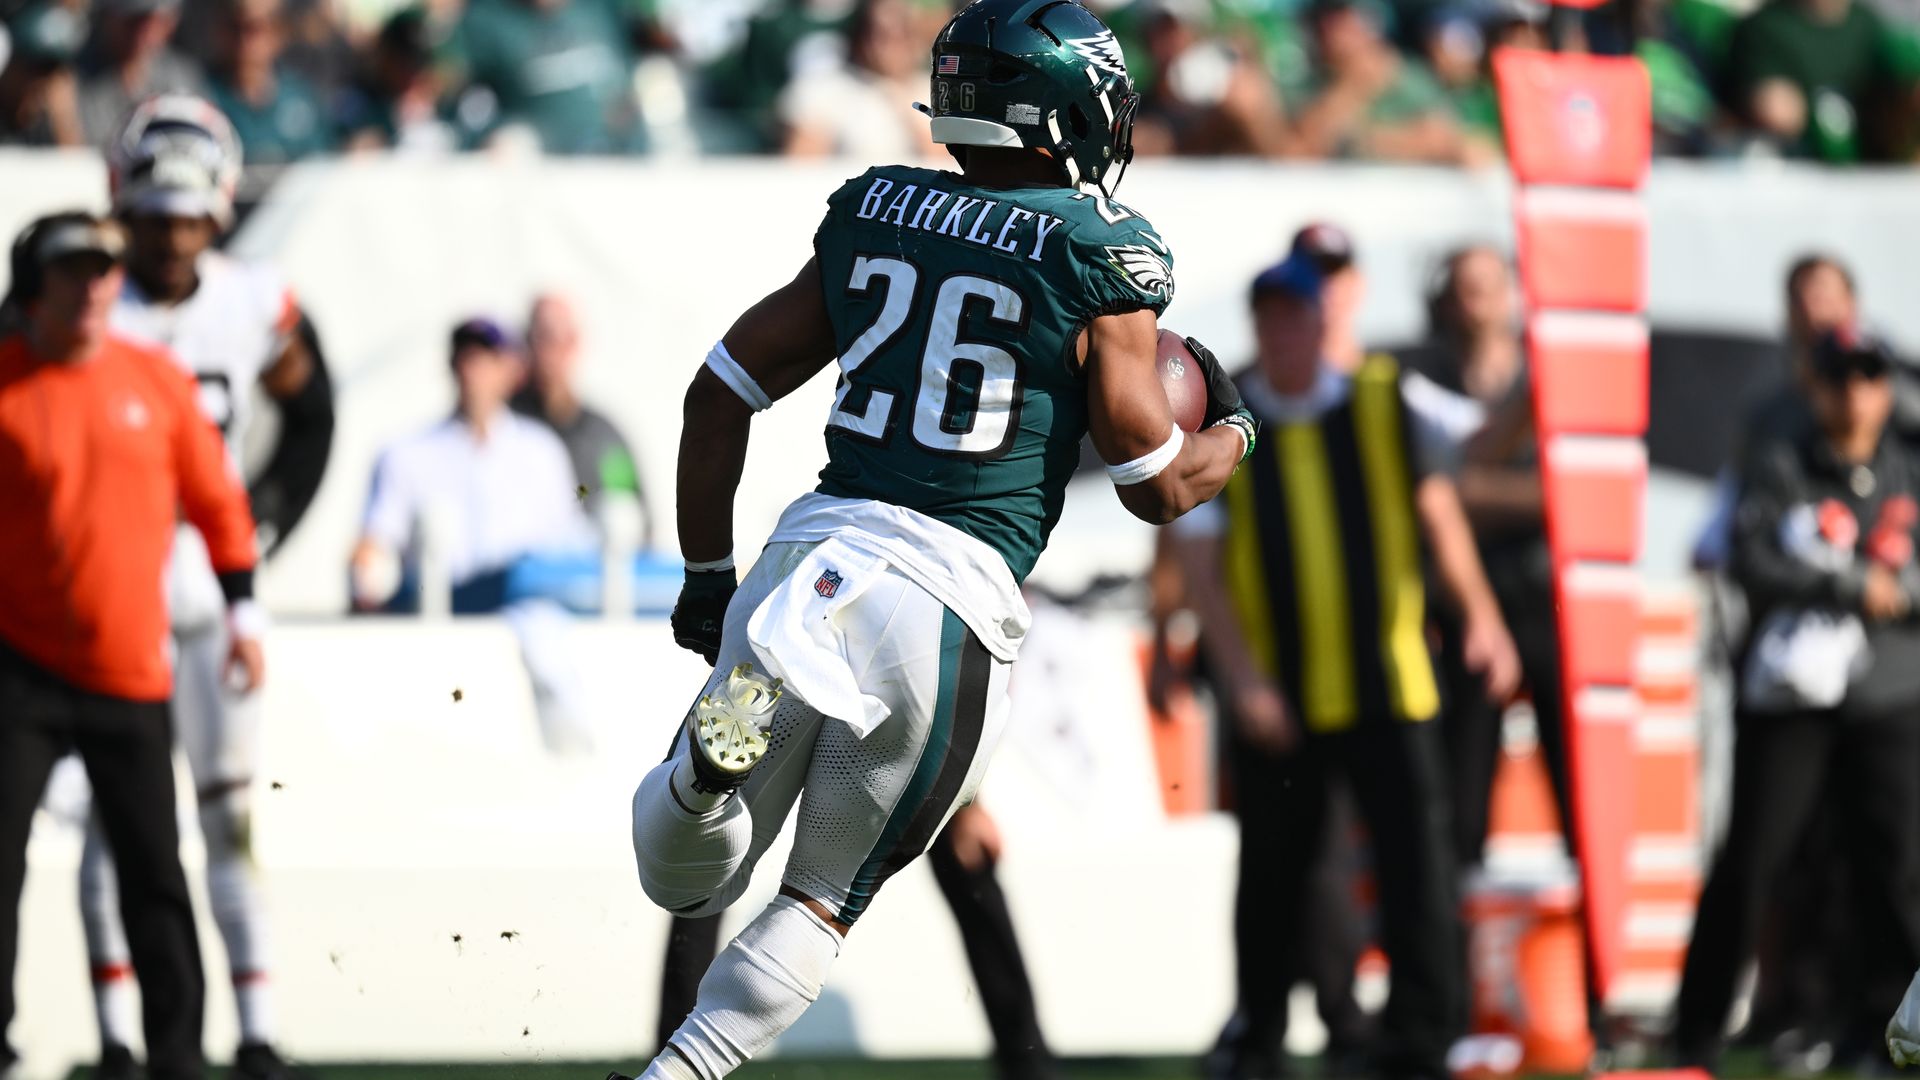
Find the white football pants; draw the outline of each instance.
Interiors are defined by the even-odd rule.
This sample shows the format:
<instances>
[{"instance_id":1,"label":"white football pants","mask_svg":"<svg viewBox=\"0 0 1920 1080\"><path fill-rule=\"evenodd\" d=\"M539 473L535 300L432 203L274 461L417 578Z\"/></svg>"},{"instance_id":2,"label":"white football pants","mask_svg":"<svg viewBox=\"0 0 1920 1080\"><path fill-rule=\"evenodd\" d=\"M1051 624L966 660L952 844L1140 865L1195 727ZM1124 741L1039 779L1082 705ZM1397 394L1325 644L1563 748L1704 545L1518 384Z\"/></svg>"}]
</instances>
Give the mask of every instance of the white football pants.
<instances>
[{"instance_id":1,"label":"white football pants","mask_svg":"<svg viewBox=\"0 0 1920 1080\"><path fill-rule=\"evenodd\" d=\"M855 685L885 706L889 715L864 739L843 721L824 716L791 690L777 705L768 752L736 796L710 815L689 815L676 800L669 780L679 759L690 751L684 735L677 732L669 760L650 772L634 796L634 844L643 886L656 903L680 915L721 911L742 894L757 862L780 831L797 799L800 816L782 884L826 906L841 923L854 923L887 878L924 852L954 810L972 797L1007 721L1009 664L995 659L961 620L915 582L884 562L867 563L856 573L809 558L819 544L770 544L747 576L728 611L717 666L702 694L715 690L738 663L769 670L746 637L748 620L776 588L798 574L820 590ZM856 592L838 604L827 604L840 589Z\"/></svg>"}]
</instances>

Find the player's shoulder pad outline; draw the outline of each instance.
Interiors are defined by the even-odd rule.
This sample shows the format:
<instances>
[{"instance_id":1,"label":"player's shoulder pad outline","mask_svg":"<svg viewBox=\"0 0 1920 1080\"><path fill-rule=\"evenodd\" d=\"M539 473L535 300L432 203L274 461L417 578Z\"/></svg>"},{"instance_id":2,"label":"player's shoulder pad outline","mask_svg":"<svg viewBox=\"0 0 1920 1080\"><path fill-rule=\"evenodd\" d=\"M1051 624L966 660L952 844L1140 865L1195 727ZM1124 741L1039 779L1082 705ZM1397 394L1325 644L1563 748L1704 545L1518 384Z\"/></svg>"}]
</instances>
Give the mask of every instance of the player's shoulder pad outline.
<instances>
[{"instance_id":1,"label":"player's shoulder pad outline","mask_svg":"<svg viewBox=\"0 0 1920 1080\"><path fill-rule=\"evenodd\" d=\"M1171 302L1174 292L1173 258L1169 247L1146 218L1126 205L1098 193L1080 192L1071 197L1073 202L1088 204L1104 227L1075 231L1075 239L1090 262L1102 267L1144 297L1164 303Z\"/></svg>"}]
</instances>

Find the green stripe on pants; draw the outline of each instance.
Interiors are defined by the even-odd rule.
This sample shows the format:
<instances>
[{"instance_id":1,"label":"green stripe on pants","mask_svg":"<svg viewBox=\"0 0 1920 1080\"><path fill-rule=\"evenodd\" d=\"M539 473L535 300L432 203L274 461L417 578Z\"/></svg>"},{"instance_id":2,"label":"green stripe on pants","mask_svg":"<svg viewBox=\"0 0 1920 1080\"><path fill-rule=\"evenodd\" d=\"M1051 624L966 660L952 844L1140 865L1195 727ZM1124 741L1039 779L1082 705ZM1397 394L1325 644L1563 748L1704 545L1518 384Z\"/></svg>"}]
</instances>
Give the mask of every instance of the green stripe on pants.
<instances>
[{"instance_id":1,"label":"green stripe on pants","mask_svg":"<svg viewBox=\"0 0 1920 1080\"><path fill-rule=\"evenodd\" d=\"M849 924L862 914L877 888L886 863L902 841L938 779L950 748L956 705L960 658L970 631L950 609L943 612L938 685L930 726L914 769L876 843L854 879L839 919Z\"/></svg>"}]
</instances>

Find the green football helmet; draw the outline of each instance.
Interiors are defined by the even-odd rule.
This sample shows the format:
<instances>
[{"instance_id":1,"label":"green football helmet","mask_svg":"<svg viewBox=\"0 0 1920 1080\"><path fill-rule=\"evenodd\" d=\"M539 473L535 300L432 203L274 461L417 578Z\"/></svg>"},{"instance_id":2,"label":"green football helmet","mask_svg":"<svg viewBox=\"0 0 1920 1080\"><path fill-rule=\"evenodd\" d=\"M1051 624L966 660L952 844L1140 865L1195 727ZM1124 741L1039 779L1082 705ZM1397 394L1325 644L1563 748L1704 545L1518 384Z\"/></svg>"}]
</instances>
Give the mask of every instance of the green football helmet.
<instances>
[{"instance_id":1,"label":"green football helmet","mask_svg":"<svg viewBox=\"0 0 1920 1080\"><path fill-rule=\"evenodd\" d=\"M960 160L965 146L1039 149L1058 162L1067 186L1092 187L1111 197L1133 155L1131 134L1140 99L1113 33L1097 16L1073 0L976 0L949 20L932 47L932 106L920 108L930 116L932 140L947 145Z\"/></svg>"}]
</instances>

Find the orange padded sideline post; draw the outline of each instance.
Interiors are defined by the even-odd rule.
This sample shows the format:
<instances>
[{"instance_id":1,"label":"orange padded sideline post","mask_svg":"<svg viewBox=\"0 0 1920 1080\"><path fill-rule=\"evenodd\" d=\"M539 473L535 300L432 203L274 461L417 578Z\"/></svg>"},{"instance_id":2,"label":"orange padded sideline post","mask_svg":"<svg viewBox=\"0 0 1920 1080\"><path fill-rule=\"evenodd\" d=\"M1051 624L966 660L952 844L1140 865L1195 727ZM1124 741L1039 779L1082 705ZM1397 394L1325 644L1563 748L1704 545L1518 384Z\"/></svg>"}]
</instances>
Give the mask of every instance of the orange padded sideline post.
<instances>
[{"instance_id":1,"label":"orange padded sideline post","mask_svg":"<svg viewBox=\"0 0 1920 1080\"><path fill-rule=\"evenodd\" d=\"M1638 60L1503 50L1493 56L1507 149L1517 186L1514 203L1519 271L1530 317L1535 422L1540 439L1547 531L1555 568L1566 716L1583 910L1597 987L1606 999L1626 958L1630 871L1637 800L1635 738L1640 707L1634 679L1641 610L1636 560L1645 487L1647 219L1641 196L1651 153L1650 83Z\"/></svg>"}]
</instances>

